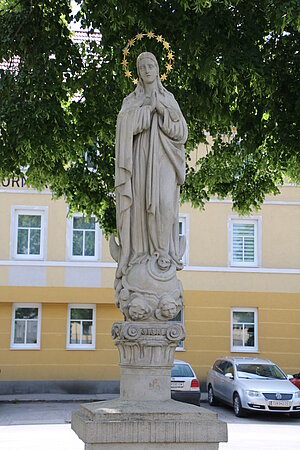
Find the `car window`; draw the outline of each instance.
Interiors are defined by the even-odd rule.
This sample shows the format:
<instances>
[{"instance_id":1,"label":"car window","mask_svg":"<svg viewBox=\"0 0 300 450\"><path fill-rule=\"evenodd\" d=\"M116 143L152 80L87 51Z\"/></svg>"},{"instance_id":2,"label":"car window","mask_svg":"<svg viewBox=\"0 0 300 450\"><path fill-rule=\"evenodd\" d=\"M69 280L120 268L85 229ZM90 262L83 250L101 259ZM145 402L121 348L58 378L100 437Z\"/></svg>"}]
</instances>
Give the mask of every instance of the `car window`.
<instances>
[{"instance_id":1,"label":"car window","mask_svg":"<svg viewBox=\"0 0 300 450\"><path fill-rule=\"evenodd\" d=\"M285 375L276 365L270 364L237 364L236 368L239 378L262 378L267 379L265 378L280 379L286 379Z\"/></svg>"},{"instance_id":2,"label":"car window","mask_svg":"<svg viewBox=\"0 0 300 450\"><path fill-rule=\"evenodd\" d=\"M213 366L213 370L218 371L219 371L218 368L218 367L222 361L220 360L216 360Z\"/></svg>"},{"instance_id":3,"label":"car window","mask_svg":"<svg viewBox=\"0 0 300 450\"><path fill-rule=\"evenodd\" d=\"M175 364L171 371L171 377L194 377L193 371L191 369L188 365L184 364Z\"/></svg>"},{"instance_id":4,"label":"car window","mask_svg":"<svg viewBox=\"0 0 300 450\"><path fill-rule=\"evenodd\" d=\"M233 364L231 362L227 362L227 364L224 371L224 374L231 373L233 375L234 375L234 371Z\"/></svg>"},{"instance_id":5,"label":"car window","mask_svg":"<svg viewBox=\"0 0 300 450\"><path fill-rule=\"evenodd\" d=\"M218 364L216 366L216 371L222 374L224 374L224 370L226 369L227 365L227 361L224 361L220 360Z\"/></svg>"}]
</instances>

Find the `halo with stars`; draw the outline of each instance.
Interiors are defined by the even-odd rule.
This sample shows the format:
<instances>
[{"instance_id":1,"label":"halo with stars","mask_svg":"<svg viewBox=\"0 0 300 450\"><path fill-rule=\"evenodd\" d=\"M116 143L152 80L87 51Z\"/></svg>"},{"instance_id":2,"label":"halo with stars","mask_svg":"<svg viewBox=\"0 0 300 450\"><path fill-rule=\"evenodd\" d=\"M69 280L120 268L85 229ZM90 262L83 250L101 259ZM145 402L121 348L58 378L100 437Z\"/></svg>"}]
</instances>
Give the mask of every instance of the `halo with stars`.
<instances>
[{"instance_id":1,"label":"halo with stars","mask_svg":"<svg viewBox=\"0 0 300 450\"><path fill-rule=\"evenodd\" d=\"M171 49L170 44L160 35L156 35L151 31L146 33L139 33L128 41L127 44L123 50L123 57L122 64L125 75L125 77L129 79L136 85L138 84L138 79L133 76L129 66L127 58L130 53L131 48L138 42L145 38L152 39L157 41L157 43L161 44L166 53L167 57L167 62L165 66L165 71L160 77L161 81L165 81L168 75L173 68L174 53Z\"/></svg>"}]
</instances>

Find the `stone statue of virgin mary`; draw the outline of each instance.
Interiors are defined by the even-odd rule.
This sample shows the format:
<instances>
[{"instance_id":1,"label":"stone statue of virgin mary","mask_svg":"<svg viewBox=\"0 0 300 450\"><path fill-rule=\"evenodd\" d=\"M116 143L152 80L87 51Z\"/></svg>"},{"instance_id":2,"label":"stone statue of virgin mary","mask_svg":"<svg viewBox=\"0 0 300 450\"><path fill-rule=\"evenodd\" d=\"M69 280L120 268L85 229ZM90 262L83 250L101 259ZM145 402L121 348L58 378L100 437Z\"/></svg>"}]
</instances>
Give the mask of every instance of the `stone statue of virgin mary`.
<instances>
[{"instance_id":1,"label":"stone statue of virgin mary","mask_svg":"<svg viewBox=\"0 0 300 450\"><path fill-rule=\"evenodd\" d=\"M118 263L115 286L117 303L128 319L139 320L151 316L159 319L160 313L155 315L156 303L161 303L162 298L170 288L163 281L175 276L173 290L178 292L178 283L174 271L181 269L185 243L179 241L178 211L180 186L185 180L185 151L184 146L188 134L186 122L173 95L162 86L157 60L152 53L144 52L137 57L138 84L134 91L124 99L117 121L116 136L116 148L115 182L117 227L119 245L111 238L110 246L112 255ZM141 308L131 308L133 314L130 314L130 305L133 299ZM135 315L136 309L141 310L140 314ZM178 294L173 302L178 303ZM145 280L144 287L140 276ZM143 304L147 312L143 313ZM179 309L173 307L174 313ZM164 312L166 302L164 297ZM156 302L152 299L156 296Z\"/></svg>"}]
</instances>

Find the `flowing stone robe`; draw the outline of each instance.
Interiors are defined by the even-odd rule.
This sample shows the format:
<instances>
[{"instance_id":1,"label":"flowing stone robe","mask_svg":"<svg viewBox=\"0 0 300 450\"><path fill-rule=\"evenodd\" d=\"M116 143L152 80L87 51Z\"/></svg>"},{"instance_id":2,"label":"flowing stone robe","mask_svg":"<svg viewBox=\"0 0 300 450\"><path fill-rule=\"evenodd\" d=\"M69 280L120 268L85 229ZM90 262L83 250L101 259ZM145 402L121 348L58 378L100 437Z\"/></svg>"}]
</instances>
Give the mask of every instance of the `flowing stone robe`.
<instances>
[{"instance_id":1,"label":"flowing stone robe","mask_svg":"<svg viewBox=\"0 0 300 450\"><path fill-rule=\"evenodd\" d=\"M181 268L179 249L178 210L180 185L185 181L185 154L184 145L187 139L187 126L178 104L171 93L161 86L161 92L160 101L164 109L163 118L155 111L151 112L150 100L138 88L125 99L118 117L116 135L116 170L115 177L117 220L117 227L119 243L119 254L116 278L120 278L126 273L127 269L135 263L141 262L154 254L157 258L162 257L175 264L177 268Z\"/></svg>"}]
</instances>

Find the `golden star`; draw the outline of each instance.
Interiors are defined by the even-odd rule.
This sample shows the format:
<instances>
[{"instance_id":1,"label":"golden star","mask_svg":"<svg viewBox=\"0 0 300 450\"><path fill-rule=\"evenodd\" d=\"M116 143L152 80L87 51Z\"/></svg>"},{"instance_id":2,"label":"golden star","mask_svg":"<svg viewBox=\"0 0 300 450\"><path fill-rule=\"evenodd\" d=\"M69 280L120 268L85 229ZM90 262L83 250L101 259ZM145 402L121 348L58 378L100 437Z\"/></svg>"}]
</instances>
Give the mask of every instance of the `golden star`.
<instances>
[{"instance_id":1,"label":"golden star","mask_svg":"<svg viewBox=\"0 0 300 450\"><path fill-rule=\"evenodd\" d=\"M128 41L128 46L131 47L134 45L135 39L133 38Z\"/></svg>"},{"instance_id":2,"label":"golden star","mask_svg":"<svg viewBox=\"0 0 300 450\"><path fill-rule=\"evenodd\" d=\"M136 86L138 84L138 80L136 77L134 80L133 78L133 82Z\"/></svg>"},{"instance_id":3,"label":"golden star","mask_svg":"<svg viewBox=\"0 0 300 450\"><path fill-rule=\"evenodd\" d=\"M161 81L165 81L167 78L167 74L165 73L163 74L162 74L160 78L161 78Z\"/></svg>"},{"instance_id":4,"label":"golden star","mask_svg":"<svg viewBox=\"0 0 300 450\"><path fill-rule=\"evenodd\" d=\"M126 68L128 64L128 61L125 59L124 59L121 64L122 64L123 68Z\"/></svg>"},{"instance_id":5,"label":"golden star","mask_svg":"<svg viewBox=\"0 0 300 450\"><path fill-rule=\"evenodd\" d=\"M174 56L172 52L170 50L168 54L168 59L171 60L173 60Z\"/></svg>"},{"instance_id":6,"label":"golden star","mask_svg":"<svg viewBox=\"0 0 300 450\"><path fill-rule=\"evenodd\" d=\"M151 39L156 35L151 31L147 33L147 37L150 39Z\"/></svg>"},{"instance_id":7,"label":"golden star","mask_svg":"<svg viewBox=\"0 0 300 450\"><path fill-rule=\"evenodd\" d=\"M127 69L125 72L125 76L128 78L130 78L132 76L131 72Z\"/></svg>"},{"instance_id":8,"label":"golden star","mask_svg":"<svg viewBox=\"0 0 300 450\"><path fill-rule=\"evenodd\" d=\"M142 33L138 33L136 36L137 41L138 40L141 40L143 38L143 34Z\"/></svg>"},{"instance_id":9,"label":"golden star","mask_svg":"<svg viewBox=\"0 0 300 450\"><path fill-rule=\"evenodd\" d=\"M172 66L171 64L167 64L166 67L167 72L171 71L173 67Z\"/></svg>"},{"instance_id":10,"label":"golden star","mask_svg":"<svg viewBox=\"0 0 300 450\"><path fill-rule=\"evenodd\" d=\"M163 37L160 35L159 34L156 38L158 42L163 42Z\"/></svg>"},{"instance_id":11,"label":"golden star","mask_svg":"<svg viewBox=\"0 0 300 450\"><path fill-rule=\"evenodd\" d=\"M125 47L123 50L124 57L125 55L126 57L129 53L129 51L128 47Z\"/></svg>"},{"instance_id":12,"label":"golden star","mask_svg":"<svg viewBox=\"0 0 300 450\"><path fill-rule=\"evenodd\" d=\"M166 41L164 41L163 44L164 48L168 50L169 50L170 46L170 44Z\"/></svg>"}]
</instances>

